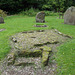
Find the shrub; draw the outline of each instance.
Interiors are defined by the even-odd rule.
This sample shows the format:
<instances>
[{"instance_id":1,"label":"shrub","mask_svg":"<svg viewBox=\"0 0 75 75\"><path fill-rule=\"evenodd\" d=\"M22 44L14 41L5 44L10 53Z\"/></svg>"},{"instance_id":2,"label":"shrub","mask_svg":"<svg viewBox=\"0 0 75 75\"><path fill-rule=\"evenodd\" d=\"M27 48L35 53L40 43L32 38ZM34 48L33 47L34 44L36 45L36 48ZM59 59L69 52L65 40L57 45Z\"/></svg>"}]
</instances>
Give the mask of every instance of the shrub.
<instances>
[{"instance_id":1,"label":"shrub","mask_svg":"<svg viewBox=\"0 0 75 75\"><path fill-rule=\"evenodd\" d=\"M33 16L34 16L40 11L37 9L31 8L31 9L24 11L23 11L18 14L22 15Z\"/></svg>"},{"instance_id":2,"label":"shrub","mask_svg":"<svg viewBox=\"0 0 75 75\"><path fill-rule=\"evenodd\" d=\"M58 15L57 11L56 13L52 11L45 11L46 16L57 16Z\"/></svg>"},{"instance_id":3,"label":"shrub","mask_svg":"<svg viewBox=\"0 0 75 75\"><path fill-rule=\"evenodd\" d=\"M23 15L32 16L36 16L37 13L41 11L38 9L31 8L31 9L24 11L20 12L19 15ZM55 13L52 11L46 11L45 9L44 13L45 11L46 16L57 16L58 14L59 13Z\"/></svg>"},{"instance_id":4,"label":"shrub","mask_svg":"<svg viewBox=\"0 0 75 75\"><path fill-rule=\"evenodd\" d=\"M7 12L4 11L0 9L0 16L2 17L6 17L7 16Z\"/></svg>"}]
</instances>

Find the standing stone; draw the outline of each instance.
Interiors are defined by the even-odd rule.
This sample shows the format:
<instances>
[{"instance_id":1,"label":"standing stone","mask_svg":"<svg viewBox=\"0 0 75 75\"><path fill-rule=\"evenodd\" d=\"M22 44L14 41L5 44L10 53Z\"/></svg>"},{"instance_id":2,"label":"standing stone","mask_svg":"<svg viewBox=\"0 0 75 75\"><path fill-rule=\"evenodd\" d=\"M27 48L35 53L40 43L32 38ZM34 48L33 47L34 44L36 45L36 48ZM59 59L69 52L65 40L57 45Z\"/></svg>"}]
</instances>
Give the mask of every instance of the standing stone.
<instances>
[{"instance_id":1,"label":"standing stone","mask_svg":"<svg viewBox=\"0 0 75 75\"><path fill-rule=\"evenodd\" d=\"M5 22L4 21L4 20L1 16L0 18L0 24Z\"/></svg>"},{"instance_id":2,"label":"standing stone","mask_svg":"<svg viewBox=\"0 0 75 75\"><path fill-rule=\"evenodd\" d=\"M64 23L67 24L75 25L75 7L74 6L70 6L72 7L68 8L64 14Z\"/></svg>"},{"instance_id":3,"label":"standing stone","mask_svg":"<svg viewBox=\"0 0 75 75\"><path fill-rule=\"evenodd\" d=\"M45 21L45 12L41 11L42 12L38 12L36 16L36 22L40 23L44 23Z\"/></svg>"}]
</instances>

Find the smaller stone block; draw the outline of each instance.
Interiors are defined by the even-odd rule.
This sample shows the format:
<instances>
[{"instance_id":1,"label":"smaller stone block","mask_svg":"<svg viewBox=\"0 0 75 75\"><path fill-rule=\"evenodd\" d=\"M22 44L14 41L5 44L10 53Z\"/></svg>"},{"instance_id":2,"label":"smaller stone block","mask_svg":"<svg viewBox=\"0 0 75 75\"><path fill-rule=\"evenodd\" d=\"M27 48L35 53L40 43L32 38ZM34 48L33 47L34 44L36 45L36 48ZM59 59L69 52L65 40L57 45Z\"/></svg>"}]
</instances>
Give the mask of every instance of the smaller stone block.
<instances>
[{"instance_id":1,"label":"smaller stone block","mask_svg":"<svg viewBox=\"0 0 75 75\"><path fill-rule=\"evenodd\" d=\"M39 47L41 48L39 49L43 50L42 55L42 63L44 66L48 64L47 63L50 51L51 51L51 48L46 46Z\"/></svg>"},{"instance_id":2,"label":"smaller stone block","mask_svg":"<svg viewBox=\"0 0 75 75\"><path fill-rule=\"evenodd\" d=\"M34 57L38 57L42 55L42 51L40 50L28 51L30 50L20 50L22 51L18 51L17 55L18 53L18 56L25 56Z\"/></svg>"},{"instance_id":3,"label":"smaller stone block","mask_svg":"<svg viewBox=\"0 0 75 75\"><path fill-rule=\"evenodd\" d=\"M4 21L4 20L1 16L0 18L0 24L5 22Z\"/></svg>"},{"instance_id":4,"label":"smaller stone block","mask_svg":"<svg viewBox=\"0 0 75 75\"><path fill-rule=\"evenodd\" d=\"M37 13L36 18L36 22L40 23L44 23L45 21L45 12L41 11L42 12Z\"/></svg>"},{"instance_id":5,"label":"smaller stone block","mask_svg":"<svg viewBox=\"0 0 75 75\"><path fill-rule=\"evenodd\" d=\"M8 61L8 65L10 65L14 64L15 58L15 53L10 53L7 58Z\"/></svg>"},{"instance_id":6,"label":"smaller stone block","mask_svg":"<svg viewBox=\"0 0 75 75\"><path fill-rule=\"evenodd\" d=\"M47 65L48 58L49 56L49 52L47 52L43 51L42 56L42 63L44 66Z\"/></svg>"}]
</instances>

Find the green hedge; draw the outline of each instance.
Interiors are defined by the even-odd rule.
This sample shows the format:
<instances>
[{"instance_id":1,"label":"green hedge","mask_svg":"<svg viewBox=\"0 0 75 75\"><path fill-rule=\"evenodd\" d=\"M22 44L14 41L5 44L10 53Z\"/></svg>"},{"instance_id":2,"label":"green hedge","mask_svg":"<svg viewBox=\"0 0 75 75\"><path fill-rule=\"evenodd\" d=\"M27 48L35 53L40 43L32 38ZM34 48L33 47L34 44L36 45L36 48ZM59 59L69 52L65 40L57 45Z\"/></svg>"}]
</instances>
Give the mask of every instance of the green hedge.
<instances>
[{"instance_id":1,"label":"green hedge","mask_svg":"<svg viewBox=\"0 0 75 75\"><path fill-rule=\"evenodd\" d=\"M37 13L41 11L39 9L35 9L31 8L31 9L25 11L21 11L19 14L19 15L23 15L32 16L36 16ZM45 9L44 13L45 11L46 16L57 16L59 14L52 11L46 11Z\"/></svg>"}]
</instances>

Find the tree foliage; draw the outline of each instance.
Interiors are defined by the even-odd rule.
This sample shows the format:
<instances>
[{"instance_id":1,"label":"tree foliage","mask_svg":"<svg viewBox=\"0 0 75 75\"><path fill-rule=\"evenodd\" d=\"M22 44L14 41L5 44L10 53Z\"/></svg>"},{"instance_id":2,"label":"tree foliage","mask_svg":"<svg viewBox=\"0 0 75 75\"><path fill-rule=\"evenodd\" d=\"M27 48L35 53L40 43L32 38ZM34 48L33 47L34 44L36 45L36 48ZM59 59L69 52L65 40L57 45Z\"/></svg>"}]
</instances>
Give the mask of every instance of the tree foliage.
<instances>
[{"instance_id":1,"label":"tree foliage","mask_svg":"<svg viewBox=\"0 0 75 75\"><path fill-rule=\"evenodd\" d=\"M75 0L0 0L0 9L1 9L10 13L15 13L25 10L29 9L33 7L33 8L37 8L41 10L45 10L56 11L63 11L64 12L68 7L73 6L74 6L75 2Z\"/></svg>"}]
</instances>

